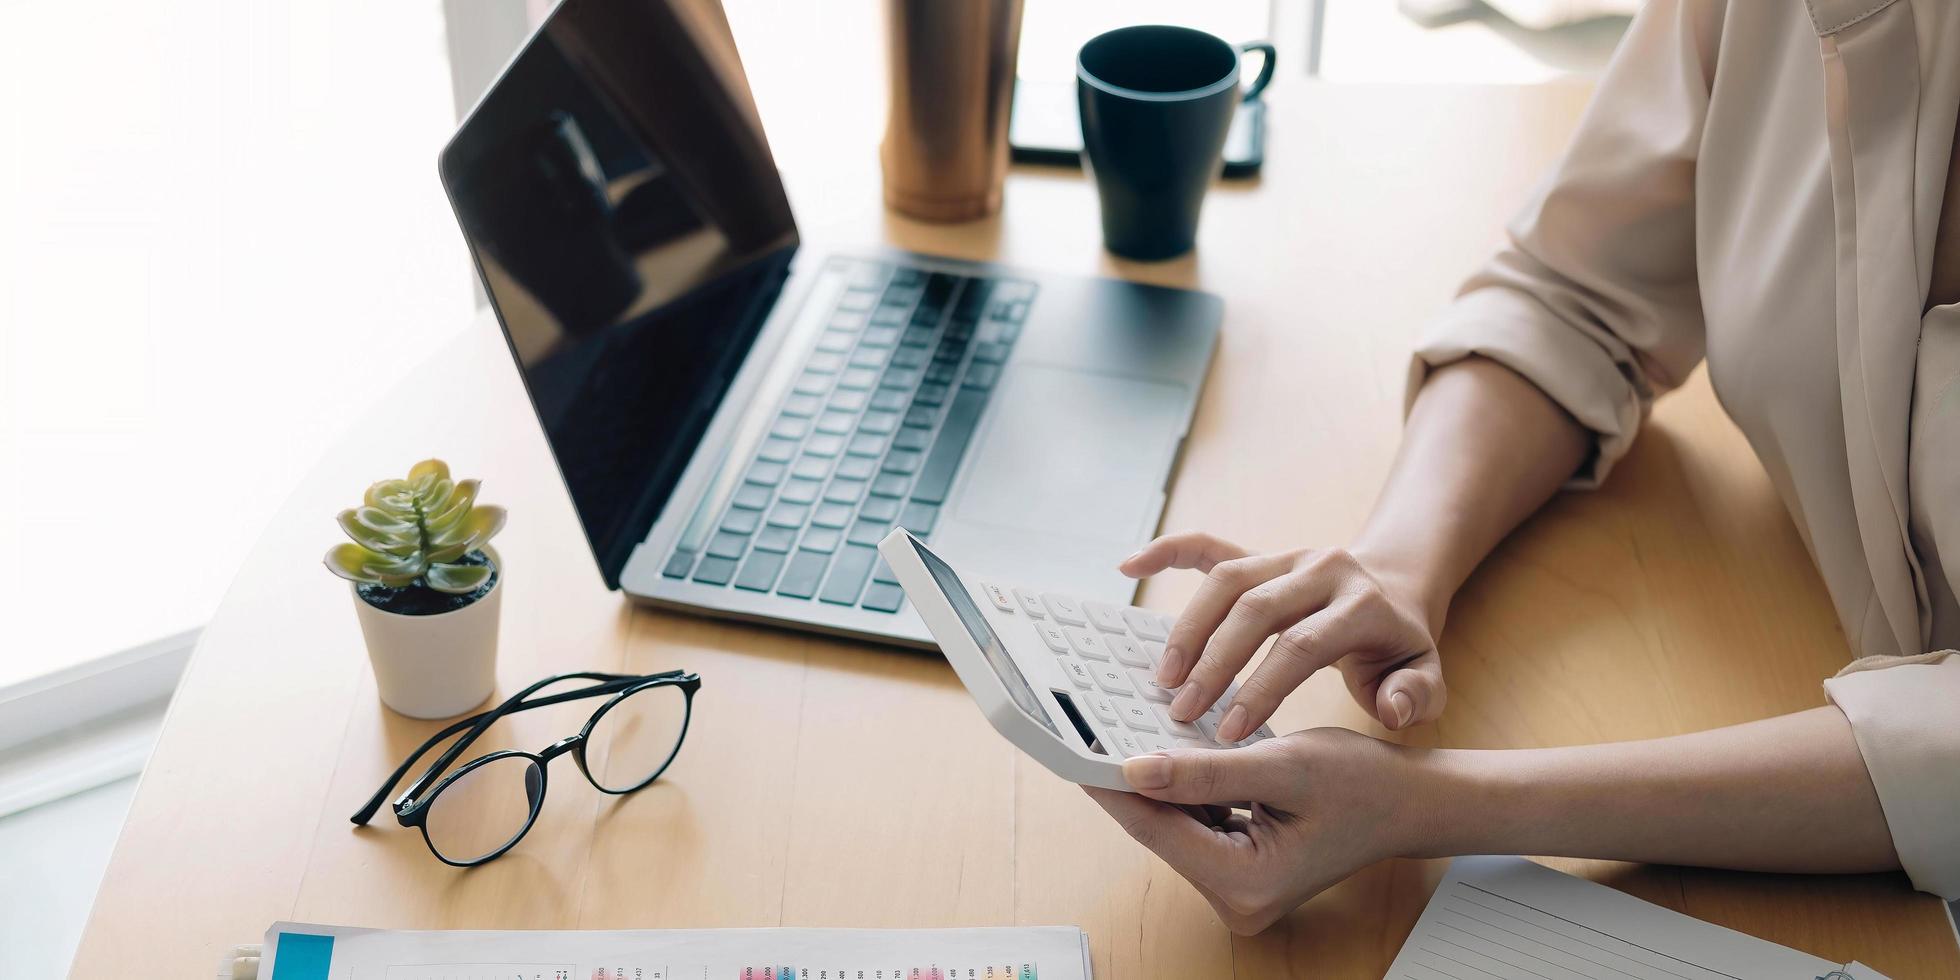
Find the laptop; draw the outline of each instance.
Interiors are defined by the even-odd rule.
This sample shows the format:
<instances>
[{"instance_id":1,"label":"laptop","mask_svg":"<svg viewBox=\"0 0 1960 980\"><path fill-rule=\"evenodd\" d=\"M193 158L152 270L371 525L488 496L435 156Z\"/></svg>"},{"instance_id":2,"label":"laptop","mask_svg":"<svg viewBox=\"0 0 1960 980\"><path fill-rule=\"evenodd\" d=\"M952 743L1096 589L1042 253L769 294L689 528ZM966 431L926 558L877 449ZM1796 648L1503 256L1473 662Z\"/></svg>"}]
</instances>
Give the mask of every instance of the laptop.
<instances>
[{"instance_id":1,"label":"laptop","mask_svg":"<svg viewBox=\"0 0 1960 980\"><path fill-rule=\"evenodd\" d=\"M1114 565L1154 532L1217 338L1223 303L1210 294L869 248L826 248L802 239L723 14L713 0L562 0L519 51L440 154L439 172L605 583L647 604L925 648L933 641L876 546L896 526L979 569L1086 598L1127 605L1136 588Z\"/></svg>"}]
</instances>

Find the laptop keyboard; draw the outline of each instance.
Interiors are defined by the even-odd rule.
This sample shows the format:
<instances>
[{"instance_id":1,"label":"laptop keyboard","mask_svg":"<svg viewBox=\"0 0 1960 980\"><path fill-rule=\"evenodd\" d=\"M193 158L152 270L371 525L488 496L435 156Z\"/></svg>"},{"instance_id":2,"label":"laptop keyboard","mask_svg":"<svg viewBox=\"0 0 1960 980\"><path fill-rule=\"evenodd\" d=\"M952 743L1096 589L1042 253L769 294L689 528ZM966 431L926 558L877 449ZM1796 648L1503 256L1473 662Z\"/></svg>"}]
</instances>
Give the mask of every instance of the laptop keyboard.
<instances>
[{"instance_id":1,"label":"laptop keyboard","mask_svg":"<svg viewBox=\"0 0 1960 980\"><path fill-rule=\"evenodd\" d=\"M905 596L875 547L895 524L927 540L1009 354L1024 325L1037 287L1026 280L969 277L857 260L850 280L725 509L701 550L675 550L663 571L670 578L886 612L899 611Z\"/></svg>"}]
</instances>

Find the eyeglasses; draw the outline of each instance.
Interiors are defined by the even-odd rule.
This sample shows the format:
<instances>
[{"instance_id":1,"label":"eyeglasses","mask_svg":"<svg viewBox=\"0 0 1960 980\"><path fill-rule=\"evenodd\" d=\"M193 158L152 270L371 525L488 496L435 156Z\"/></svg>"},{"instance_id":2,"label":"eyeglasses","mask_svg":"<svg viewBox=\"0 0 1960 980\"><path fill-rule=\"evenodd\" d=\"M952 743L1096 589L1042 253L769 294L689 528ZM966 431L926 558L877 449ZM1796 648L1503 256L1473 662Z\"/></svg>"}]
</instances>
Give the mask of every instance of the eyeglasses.
<instances>
[{"instance_id":1,"label":"eyeglasses","mask_svg":"<svg viewBox=\"0 0 1960 980\"><path fill-rule=\"evenodd\" d=\"M499 857L517 843L535 822L546 794L548 763L569 751L590 783L601 792L618 795L640 790L660 776L680 750L691 716L692 698L701 685L698 675L679 670L647 675L624 675L586 672L562 674L536 682L490 710L453 723L418 747L350 820L358 826L369 823L386 796L420 758L445 739L464 732L392 805L401 826L419 828L432 854L457 868L479 865ZM535 753L507 750L480 756L436 781L487 728L501 718L518 711L611 694L579 731ZM532 698L543 688L570 680L594 680L593 685Z\"/></svg>"}]
</instances>

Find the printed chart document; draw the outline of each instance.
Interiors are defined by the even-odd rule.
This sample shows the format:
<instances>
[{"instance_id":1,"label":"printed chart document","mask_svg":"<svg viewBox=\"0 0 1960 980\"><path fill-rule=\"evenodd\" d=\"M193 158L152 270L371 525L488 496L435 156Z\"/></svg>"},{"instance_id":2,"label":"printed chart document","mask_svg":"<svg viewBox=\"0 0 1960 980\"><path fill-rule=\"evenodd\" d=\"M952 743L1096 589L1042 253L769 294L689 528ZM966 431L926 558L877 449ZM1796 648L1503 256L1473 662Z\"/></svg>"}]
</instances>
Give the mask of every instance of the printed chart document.
<instances>
[{"instance_id":1,"label":"printed chart document","mask_svg":"<svg viewBox=\"0 0 1960 980\"><path fill-rule=\"evenodd\" d=\"M1486 980L1490 977L1575 980L1886 980L1879 972L1857 963L1841 965L1681 914L1587 880L1567 875L1514 856L1456 858L1387 974L1395 980Z\"/></svg>"},{"instance_id":2,"label":"printed chart document","mask_svg":"<svg viewBox=\"0 0 1960 980\"><path fill-rule=\"evenodd\" d=\"M267 931L258 973L259 980L1092 980L1086 934L1074 927L990 928L922 930L802 929L791 928L617 931L390 931L280 922Z\"/></svg>"}]
</instances>

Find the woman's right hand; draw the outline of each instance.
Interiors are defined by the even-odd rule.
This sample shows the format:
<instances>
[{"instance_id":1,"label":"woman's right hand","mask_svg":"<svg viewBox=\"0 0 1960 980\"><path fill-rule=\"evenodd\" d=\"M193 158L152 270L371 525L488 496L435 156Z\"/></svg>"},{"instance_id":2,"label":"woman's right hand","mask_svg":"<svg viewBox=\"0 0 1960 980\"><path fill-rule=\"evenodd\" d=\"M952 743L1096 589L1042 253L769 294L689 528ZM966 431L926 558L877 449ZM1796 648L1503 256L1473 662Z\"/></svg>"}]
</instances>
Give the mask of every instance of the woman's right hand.
<instances>
[{"instance_id":1,"label":"woman's right hand","mask_svg":"<svg viewBox=\"0 0 1960 980\"><path fill-rule=\"evenodd\" d=\"M1439 717L1447 697L1440 661L1423 596L1365 558L1342 549L1305 549L1258 555L1209 534L1186 532L1159 537L1120 565L1125 574L1139 579L1172 568L1198 569L1208 575L1170 632L1157 681L1166 687L1179 687L1169 712L1180 721L1192 721L1209 709L1269 636L1278 636L1261 666L1245 679L1218 727L1220 741L1238 741L1266 722L1288 694L1323 666L1338 665L1356 702L1391 731Z\"/></svg>"}]
</instances>

